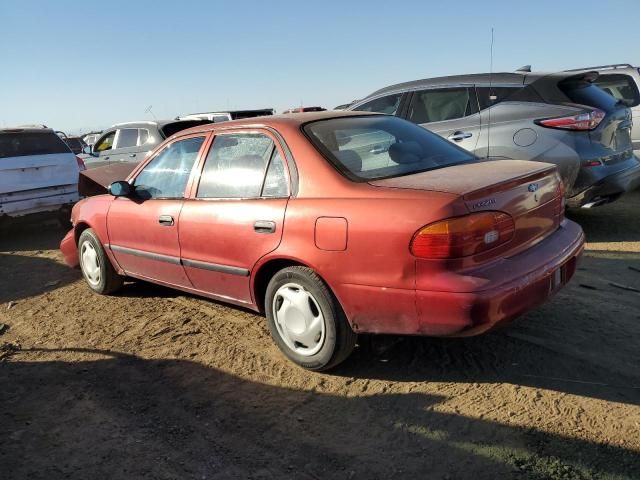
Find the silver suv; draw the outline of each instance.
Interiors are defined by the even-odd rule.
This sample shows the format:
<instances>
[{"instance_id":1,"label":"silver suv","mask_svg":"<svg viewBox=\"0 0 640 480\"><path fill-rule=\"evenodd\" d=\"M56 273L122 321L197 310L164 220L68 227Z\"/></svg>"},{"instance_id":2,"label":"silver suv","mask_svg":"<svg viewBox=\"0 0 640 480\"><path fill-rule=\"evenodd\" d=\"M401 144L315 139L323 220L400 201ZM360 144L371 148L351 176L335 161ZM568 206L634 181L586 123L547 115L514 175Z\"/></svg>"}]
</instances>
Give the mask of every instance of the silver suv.
<instances>
[{"instance_id":1,"label":"silver suv","mask_svg":"<svg viewBox=\"0 0 640 480\"><path fill-rule=\"evenodd\" d=\"M640 163L633 154L631 139L632 118L629 107L593 84L598 78L598 72L565 72L550 74L532 73L525 69L512 73L479 74L434 78L404 83L381 89L349 106L348 110L386 113L406 118L450 140L480 157L542 161L556 164L565 186L568 206L591 207L609 202L640 185Z\"/></svg>"}]
</instances>

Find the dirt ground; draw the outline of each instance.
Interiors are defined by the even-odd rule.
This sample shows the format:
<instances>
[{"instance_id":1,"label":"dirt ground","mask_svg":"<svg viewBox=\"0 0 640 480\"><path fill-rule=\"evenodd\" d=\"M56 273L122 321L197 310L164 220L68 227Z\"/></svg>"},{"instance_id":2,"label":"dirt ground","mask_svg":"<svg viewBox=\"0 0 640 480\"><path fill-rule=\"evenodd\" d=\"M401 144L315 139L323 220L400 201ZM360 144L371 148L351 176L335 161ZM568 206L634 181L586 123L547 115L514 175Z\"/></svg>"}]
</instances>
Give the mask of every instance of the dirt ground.
<instances>
[{"instance_id":1,"label":"dirt ground","mask_svg":"<svg viewBox=\"0 0 640 480\"><path fill-rule=\"evenodd\" d=\"M623 287L640 288L640 192L611 205L570 215L587 231L588 249L571 284L551 301L498 332L468 339L362 337L354 355L331 374L308 373L287 362L270 340L263 318L248 312L140 282L128 284L117 297L92 295L77 272L64 267L56 246L64 233L54 225L10 225L2 231L0 242L0 322L6 325L0 337L0 479L222 479L226 478L277 479L640 479L640 293Z\"/></svg>"}]
</instances>

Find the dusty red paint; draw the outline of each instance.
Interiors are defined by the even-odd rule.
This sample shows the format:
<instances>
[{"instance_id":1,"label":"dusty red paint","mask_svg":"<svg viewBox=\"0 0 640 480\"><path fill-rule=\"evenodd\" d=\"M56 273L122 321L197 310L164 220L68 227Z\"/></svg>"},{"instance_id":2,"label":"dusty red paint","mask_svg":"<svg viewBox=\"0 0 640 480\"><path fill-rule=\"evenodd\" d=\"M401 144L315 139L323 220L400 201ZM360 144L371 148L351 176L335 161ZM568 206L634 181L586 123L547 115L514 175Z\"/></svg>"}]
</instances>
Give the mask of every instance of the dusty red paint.
<instances>
[{"instance_id":1,"label":"dusty red paint","mask_svg":"<svg viewBox=\"0 0 640 480\"><path fill-rule=\"evenodd\" d=\"M256 299L256 281L262 268L273 260L287 260L309 266L323 278L335 294L355 331L432 335L469 335L483 332L500 322L509 320L552 296L551 273L562 267L564 285L572 276L585 239L580 226L564 218L560 204L562 196L554 166L535 162L502 161L460 165L409 176L366 183L353 183L341 175L326 161L301 132L300 125L313 119L358 113L327 112L258 118L210 125L180 132L164 144L189 135L207 136L188 184L185 200L148 200L143 202L103 195L82 200L73 210L74 228L94 227L116 268L122 273L259 310L263 299ZM289 199L209 200L195 199L199 174L214 136L221 131L258 131L272 137L283 155L288 148L295 162L298 180ZM430 260L413 257L408 247L415 233L425 225L446 218L486 210L504 211L513 216L517 230L511 242L477 255L454 260ZM142 250L179 259L178 263L169 263L113 251L111 245ZM68 265L78 265L74 231L62 240L61 249ZM274 221L275 233L268 235L256 233L252 226L257 219ZM188 260L231 267L235 273L210 270L184 265ZM157 219L160 214L171 214L177 221L172 228L158 226ZM539 187L535 195L527 193L527 183L535 180ZM131 179L145 166L145 161L130 174ZM482 205L490 196L491 204Z\"/></svg>"}]
</instances>

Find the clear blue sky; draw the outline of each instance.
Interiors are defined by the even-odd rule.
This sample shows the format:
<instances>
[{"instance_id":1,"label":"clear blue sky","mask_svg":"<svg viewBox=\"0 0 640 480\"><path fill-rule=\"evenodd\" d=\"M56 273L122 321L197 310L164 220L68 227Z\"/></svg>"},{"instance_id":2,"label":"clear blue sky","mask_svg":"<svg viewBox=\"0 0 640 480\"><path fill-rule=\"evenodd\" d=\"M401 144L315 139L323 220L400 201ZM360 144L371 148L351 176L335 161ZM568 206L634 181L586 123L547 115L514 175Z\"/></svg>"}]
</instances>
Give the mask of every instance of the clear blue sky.
<instances>
[{"instance_id":1,"label":"clear blue sky","mask_svg":"<svg viewBox=\"0 0 640 480\"><path fill-rule=\"evenodd\" d=\"M156 117L172 117L180 113L232 108L275 107L278 111L301 104L330 107L358 98L388 84L433 76L488 71L490 28L495 27L494 71L509 71L528 63L538 70L556 70L607 63L629 62L640 66L640 0L621 0L449 1L307 0L165 1L56 1L4 0L0 1L0 126L38 122L69 131L106 126L118 122L152 118L144 109L151 104Z\"/></svg>"}]
</instances>

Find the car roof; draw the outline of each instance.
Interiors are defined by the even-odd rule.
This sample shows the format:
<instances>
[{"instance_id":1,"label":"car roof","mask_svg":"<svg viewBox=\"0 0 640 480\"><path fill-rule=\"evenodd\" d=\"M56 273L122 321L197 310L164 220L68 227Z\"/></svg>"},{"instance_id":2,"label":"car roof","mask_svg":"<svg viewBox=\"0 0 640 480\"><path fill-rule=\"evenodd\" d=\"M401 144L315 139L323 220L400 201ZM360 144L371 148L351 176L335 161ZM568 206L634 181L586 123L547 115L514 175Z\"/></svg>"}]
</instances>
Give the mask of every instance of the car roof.
<instances>
[{"instance_id":1,"label":"car roof","mask_svg":"<svg viewBox=\"0 0 640 480\"><path fill-rule=\"evenodd\" d=\"M296 127L310 122L335 118L373 116L378 116L382 114L356 111L343 111L327 110L319 112L306 112L286 114L280 114L268 116L234 120L224 122L207 124L186 129L174 134L174 136L181 136L195 133L206 132L216 130L223 130L240 127L275 127L283 125Z\"/></svg>"},{"instance_id":2,"label":"car roof","mask_svg":"<svg viewBox=\"0 0 640 480\"><path fill-rule=\"evenodd\" d=\"M142 127L152 125L156 126L159 128L161 128L168 124L177 123L183 121L191 121L189 120L183 120L170 119L166 120L144 121L136 121L117 123L108 128L114 128L126 126L127 127Z\"/></svg>"},{"instance_id":3,"label":"car roof","mask_svg":"<svg viewBox=\"0 0 640 480\"><path fill-rule=\"evenodd\" d=\"M528 85L539 79L547 77L557 77L558 80L575 74L575 72L497 72L495 73L485 73L458 75L429 78L395 84L378 90L357 102L359 103L369 98L400 91L414 90L428 87L473 84L511 84Z\"/></svg>"},{"instance_id":4,"label":"car roof","mask_svg":"<svg viewBox=\"0 0 640 480\"><path fill-rule=\"evenodd\" d=\"M47 127L34 125L30 125L28 126L4 127L0 128L0 133L16 133L27 132L48 133L54 133L53 129Z\"/></svg>"}]
</instances>

